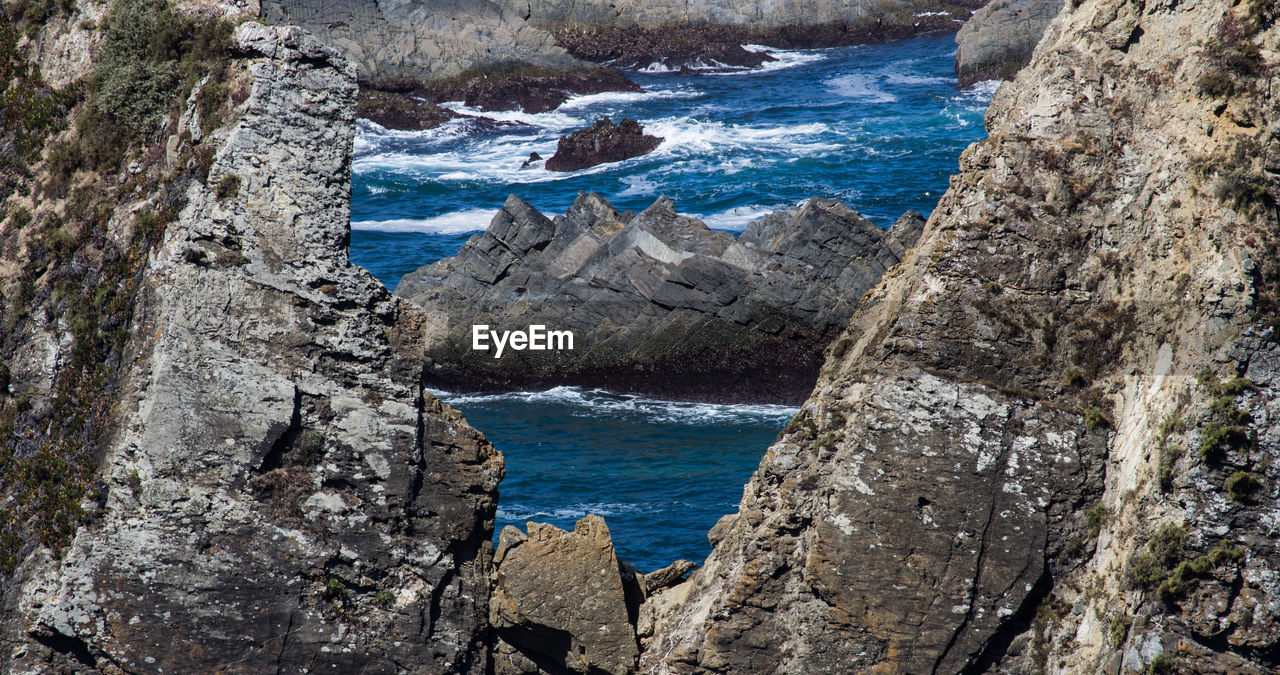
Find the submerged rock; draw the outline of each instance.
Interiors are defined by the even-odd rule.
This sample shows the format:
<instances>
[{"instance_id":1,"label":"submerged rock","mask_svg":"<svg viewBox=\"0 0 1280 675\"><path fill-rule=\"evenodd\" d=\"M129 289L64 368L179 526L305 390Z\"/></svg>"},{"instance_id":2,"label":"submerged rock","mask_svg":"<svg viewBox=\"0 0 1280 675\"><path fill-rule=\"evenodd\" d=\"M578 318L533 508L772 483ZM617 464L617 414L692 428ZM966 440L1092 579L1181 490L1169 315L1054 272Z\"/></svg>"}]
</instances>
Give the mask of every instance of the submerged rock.
<instances>
[{"instance_id":1,"label":"submerged rock","mask_svg":"<svg viewBox=\"0 0 1280 675\"><path fill-rule=\"evenodd\" d=\"M569 383L686 399L797 403L810 393L825 347L843 328L862 297L918 238L924 219L911 211L885 232L845 205L818 197L752 222L740 236L710 230L701 221L677 214L671 201L663 197L639 215L620 214L598 194L580 194L567 213L550 220L519 198L511 196L485 232L469 240L457 255L407 274L395 292L425 308L424 349L432 364L425 377L431 384L452 390L507 390ZM536 325L574 333L572 349L505 351L473 349L473 325L500 331Z\"/></svg>"},{"instance_id":2,"label":"submerged rock","mask_svg":"<svg viewBox=\"0 0 1280 675\"><path fill-rule=\"evenodd\" d=\"M662 142L662 138L644 134L643 127L633 120L627 119L616 125L606 116L589 127L575 131L570 135L560 137L555 155L545 161L545 168L550 171L574 171L605 163L616 162L652 152Z\"/></svg>"}]
</instances>

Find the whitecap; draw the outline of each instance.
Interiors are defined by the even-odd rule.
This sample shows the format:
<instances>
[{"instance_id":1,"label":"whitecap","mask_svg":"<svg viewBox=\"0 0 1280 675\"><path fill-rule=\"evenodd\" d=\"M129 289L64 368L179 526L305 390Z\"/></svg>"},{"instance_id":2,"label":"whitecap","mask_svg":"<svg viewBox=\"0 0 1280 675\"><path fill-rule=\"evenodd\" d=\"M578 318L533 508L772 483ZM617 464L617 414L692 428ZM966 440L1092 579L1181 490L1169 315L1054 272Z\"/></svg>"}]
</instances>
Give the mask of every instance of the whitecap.
<instances>
[{"instance_id":1,"label":"whitecap","mask_svg":"<svg viewBox=\"0 0 1280 675\"><path fill-rule=\"evenodd\" d=\"M596 502L594 503L578 503L560 507L532 506L521 504L500 504L495 515L499 521L524 521L541 518L548 518L577 521L589 514L609 516L625 513L654 513L663 510L656 505L608 502Z\"/></svg>"},{"instance_id":2,"label":"whitecap","mask_svg":"<svg viewBox=\"0 0 1280 675\"><path fill-rule=\"evenodd\" d=\"M838 145L822 141L821 137L831 132L831 128L822 122L793 125L746 125L706 122L690 117L669 117L645 122L646 132L664 138L657 152L669 155L684 155L740 149L775 149L784 147L790 152L806 155L837 149Z\"/></svg>"},{"instance_id":3,"label":"whitecap","mask_svg":"<svg viewBox=\"0 0 1280 675\"><path fill-rule=\"evenodd\" d=\"M703 216L694 216L701 220L709 227L713 229L735 231L743 231L751 223L773 212L789 208L787 205L776 205L770 206L753 204L745 206L739 206L724 211Z\"/></svg>"},{"instance_id":4,"label":"whitecap","mask_svg":"<svg viewBox=\"0 0 1280 675\"><path fill-rule=\"evenodd\" d=\"M892 85L947 85L954 84L955 79L950 77L935 77L916 75L892 71L884 73L886 83Z\"/></svg>"},{"instance_id":5,"label":"whitecap","mask_svg":"<svg viewBox=\"0 0 1280 675\"><path fill-rule=\"evenodd\" d=\"M634 176L626 176L621 179L627 184L626 188L616 194L616 198L652 196L656 194L660 186L659 184L649 180L649 174Z\"/></svg>"},{"instance_id":6,"label":"whitecap","mask_svg":"<svg viewBox=\"0 0 1280 675\"><path fill-rule=\"evenodd\" d=\"M871 103L891 103L899 100L896 96L885 91L880 87L879 78L873 75L855 73L826 80L825 84L829 85L832 92L841 97Z\"/></svg>"},{"instance_id":7,"label":"whitecap","mask_svg":"<svg viewBox=\"0 0 1280 675\"><path fill-rule=\"evenodd\" d=\"M567 110L601 104L633 103L642 101L672 99L689 99L704 96L702 92L689 89L660 89L640 92L607 92L574 96L561 105L559 110Z\"/></svg>"},{"instance_id":8,"label":"whitecap","mask_svg":"<svg viewBox=\"0 0 1280 675\"><path fill-rule=\"evenodd\" d=\"M679 72L680 68L668 66L660 61L654 61L643 68L639 68L638 72L657 74Z\"/></svg>"},{"instance_id":9,"label":"whitecap","mask_svg":"<svg viewBox=\"0 0 1280 675\"><path fill-rule=\"evenodd\" d=\"M456 234L486 230L496 211L491 209L468 209L423 219L394 219L378 221L351 221L351 228L357 230L389 232L409 232L443 234Z\"/></svg>"},{"instance_id":10,"label":"whitecap","mask_svg":"<svg viewBox=\"0 0 1280 675\"><path fill-rule=\"evenodd\" d=\"M436 390L428 390L449 405L465 410L467 406L500 404L513 402L534 403L553 403L571 408L573 416L611 419L623 414L628 414L643 418L650 423L660 422L698 426L710 424L741 423L786 423L799 409L788 406L765 404L720 404L674 401L627 394L619 394L599 389L585 390L578 387L560 386L540 392L516 392L497 394L457 394Z\"/></svg>"},{"instance_id":11,"label":"whitecap","mask_svg":"<svg viewBox=\"0 0 1280 675\"><path fill-rule=\"evenodd\" d=\"M450 120L433 128L422 130L401 130L389 129L367 119L358 119L353 149L356 157L378 152L394 144L402 145L407 142L419 143L440 142L461 138L471 134L473 121L463 118Z\"/></svg>"},{"instance_id":12,"label":"whitecap","mask_svg":"<svg viewBox=\"0 0 1280 675\"><path fill-rule=\"evenodd\" d=\"M562 129L573 128L584 126L589 122L585 119L566 114L557 110L540 113L527 113L523 111L487 111L465 106L462 102L446 102L440 106L461 114L483 117L502 122L516 122L536 127Z\"/></svg>"},{"instance_id":13,"label":"whitecap","mask_svg":"<svg viewBox=\"0 0 1280 675\"><path fill-rule=\"evenodd\" d=\"M786 69L822 61L828 58L827 50L787 50L777 49L761 45L747 44L742 46L745 50L755 52L764 52L775 58L776 60L763 63L758 70L771 71Z\"/></svg>"},{"instance_id":14,"label":"whitecap","mask_svg":"<svg viewBox=\"0 0 1280 675\"><path fill-rule=\"evenodd\" d=\"M1000 80L983 80L975 83L963 89L952 98L955 100L970 103L976 106L986 107L990 104L1000 86L1003 82Z\"/></svg>"}]
</instances>

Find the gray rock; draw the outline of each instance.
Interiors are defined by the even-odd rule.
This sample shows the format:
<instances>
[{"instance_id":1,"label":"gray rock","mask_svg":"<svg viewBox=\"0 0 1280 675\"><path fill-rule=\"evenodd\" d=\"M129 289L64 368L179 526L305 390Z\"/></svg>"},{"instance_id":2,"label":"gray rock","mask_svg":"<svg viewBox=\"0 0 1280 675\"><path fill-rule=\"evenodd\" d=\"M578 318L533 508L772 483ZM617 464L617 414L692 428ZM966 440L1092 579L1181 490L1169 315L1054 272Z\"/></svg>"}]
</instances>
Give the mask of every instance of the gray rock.
<instances>
[{"instance_id":1,"label":"gray rock","mask_svg":"<svg viewBox=\"0 0 1280 675\"><path fill-rule=\"evenodd\" d=\"M484 233L467 242L457 256L407 274L395 292L424 308L427 318L425 352L434 364L428 375L430 384L448 389L506 389L575 384L689 399L797 402L809 393L827 343L841 331L860 299L918 238L923 219L910 213L887 233L842 204L818 197L750 224L740 236L709 230L701 221L679 215L665 197L634 217L623 216L599 195L581 194L567 213L552 220L512 195ZM573 350L556 351L477 351L472 348L474 324L508 331L535 325L574 333Z\"/></svg>"},{"instance_id":2,"label":"gray rock","mask_svg":"<svg viewBox=\"0 0 1280 675\"><path fill-rule=\"evenodd\" d=\"M957 47L955 66L961 87L983 80L998 79L1011 79L1017 71L1028 63L1047 26L1063 6L1062 0L993 0L974 13L956 35Z\"/></svg>"},{"instance_id":3,"label":"gray rock","mask_svg":"<svg viewBox=\"0 0 1280 675\"><path fill-rule=\"evenodd\" d=\"M235 33L243 57L228 64L230 72L247 76L251 94L230 122L202 140L219 150L206 183L192 183L185 206L142 276L143 300L134 313L133 351L120 387L118 430L105 448L98 474L103 499L60 557L37 552L22 564L23 588L5 596L1 671L98 670L109 672L485 671L491 529L502 456L453 411L420 390L421 363L401 322L415 312L345 257L349 218L348 198L356 87L353 67L302 31L245 23ZM219 200L214 186L229 175L239 177L238 193Z\"/></svg>"},{"instance_id":4,"label":"gray rock","mask_svg":"<svg viewBox=\"0 0 1280 675\"><path fill-rule=\"evenodd\" d=\"M969 148L912 253L868 294L833 347L813 394L747 484L737 513L720 521L709 535L714 551L689 580L645 602L639 633L645 641L640 666L646 672L1009 672L1276 672L1278 635L1273 610L1254 620L1256 609L1280 604L1280 547L1274 534L1280 481L1280 347L1242 333L1277 323L1277 257L1265 253L1276 232L1275 214L1259 215L1226 180L1205 192L1204 157L1224 171L1248 171L1271 205L1280 185L1265 169L1280 150L1270 72L1227 101L1198 88L1205 76L1232 77L1192 46L1242 33L1263 51L1280 49L1280 28L1242 27L1234 0L1163 5L1105 0L1074 4L1051 22L1025 71L997 93L986 116L989 137ZM1258 485L1250 499L1232 499L1226 483L1237 470L1255 473ZM1200 452L1214 423L1240 425L1214 452ZM1203 124L1205 109L1223 110L1221 121ZM1249 133L1247 144L1223 131Z\"/></svg>"},{"instance_id":5,"label":"gray rock","mask_svg":"<svg viewBox=\"0 0 1280 675\"><path fill-rule=\"evenodd\" d=\"M917 15L941 9L957 9L932 0L887 3L876 0L796 0L779 5L768 0L697 0L689 3L681 0L609 2L605 0L535 2L520 0L457 0L445 3L410 0L378 3L312 0L267 0L262 3L262 17L274 24L294 24L306 28L341 50L359 66L361 81L386 85L399 85L451 77L469 70L524 64L564 69L581 65L553 38L553 32L613 27L695 27L709 25L739 26L761 31L794 26L823 26L839 24L869 28L870 40L890 27L906 29L938 17ZM880 37L901 37L901 29Z\"/></svg>"}]
</instances>

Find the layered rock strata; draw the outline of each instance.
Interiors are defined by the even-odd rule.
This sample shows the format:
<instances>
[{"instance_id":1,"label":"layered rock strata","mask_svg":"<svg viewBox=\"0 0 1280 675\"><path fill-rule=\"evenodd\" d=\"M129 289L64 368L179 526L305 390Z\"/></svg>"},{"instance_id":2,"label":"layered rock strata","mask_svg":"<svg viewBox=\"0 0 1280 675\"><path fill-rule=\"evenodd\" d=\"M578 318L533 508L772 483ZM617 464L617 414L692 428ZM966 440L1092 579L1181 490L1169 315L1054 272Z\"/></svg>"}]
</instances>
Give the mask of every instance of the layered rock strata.
<instances>
[{"instance_id":1,"label":"layered rock strata","mask_svg":"<svg viewBox=\"0 0 1280 675\"><path fill-rule=\"evenodd\" d=\"M999 91L987 116L990 138L971 147L915 249L868 296L832 348L813 395L749 481L739 510L712 529L713 553L689 581L650 601L641 669L647 672L1275 672L1280 635L1266 607L1277 604L1279 553L1269 520L1277 502L1275 331L1280 150L1274 76L1280 36L1270 5L1198 0L1170 5L1090 0L1068 6L1051 24L1029 67Z\"/></svg>"},{"instance_id":2,"label":"layered rock strata","mask_svg":"<svg viewBox=\"0 0 1280 675\"><path fill-rule=\"evenodd\" d=\"M661 198L641 214L620 214L600 196L581 194L565 215L549 219L515 196L510 197L485 232L470 239L459 254L406 275L395 292L423 308L427 321L423 331L429 384L447 389L502 390L572 384L695 400L799 402L810 392L826 344L842 330L863 294L902 257L918 235L923 218L911 211L886 232L838 202L817 198L751 223L740 236L710 230L702 222L677 214L671 201ZM572 350L495 352L472 349L475 325L510 331L533 325L574 333Z\"/></svg>"},{"instance_id":3,"label":"layered rock strata","mask_svg":"<svg viewBox=\"0 0 1280 675\"><path fill-rule=\"evenodd\" d=\"M4 589L0 669L9 672L261 672L266 671L485 672L492 522L502 465L501 455L455 413L422 391L413 310L345 258L356 73L340 55L296 28L273 28L252 22L241 25L232 38L240 57L221 65L247 86L225 124L206 131L201 144L215 149L206 181L190 183L182 209L145 265L117 399L109 409L111 429L83 509L89 513L64 549L28 548ZM120 210L141 209L150 195Z\"/></svg>"},{"instance_id":4,"label":"layered rock strata","mask_svg":"<svg viewBox=\"0 0 1280 675\"><path fill-rule=\"evenodd\" d=\"M1017 71L1028 63L1047 26L1063 5L1062 0L994 0L976 11L960 29L956 36L957 47L955 63L960 86L965 87L982 80L1011 79Z\"/></svg>"}]
</instances>

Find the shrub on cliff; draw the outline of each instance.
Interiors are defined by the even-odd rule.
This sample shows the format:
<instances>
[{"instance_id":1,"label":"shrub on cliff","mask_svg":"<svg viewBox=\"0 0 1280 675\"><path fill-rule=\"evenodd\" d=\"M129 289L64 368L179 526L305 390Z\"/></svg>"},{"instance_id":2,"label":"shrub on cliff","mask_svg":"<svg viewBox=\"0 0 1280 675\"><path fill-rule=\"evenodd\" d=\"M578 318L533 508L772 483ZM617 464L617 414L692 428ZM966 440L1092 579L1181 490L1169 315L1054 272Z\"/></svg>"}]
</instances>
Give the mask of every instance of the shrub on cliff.
<instances>
[{"instance_id":1,"label":"shrub on cliff","mask_svg":"<svg viewBox=\"0 0 1280 675\"><path fill-rule=\"evenodd\" d=\"M146 137L155 130L163 114L185 99L200 79L207 75L213 84L210 91L221 91L216 84L223 74L233 26L229 21L199 21L176 10L165 0L116 0L103 21L103 45L89 82L92 102L81 119L80 133L86 142L87 159L95 166L108 167L118 164L123 157L120 149ZM200 101L202 114L212 107L209 101Z\"/></svg>"}]
</instances>

